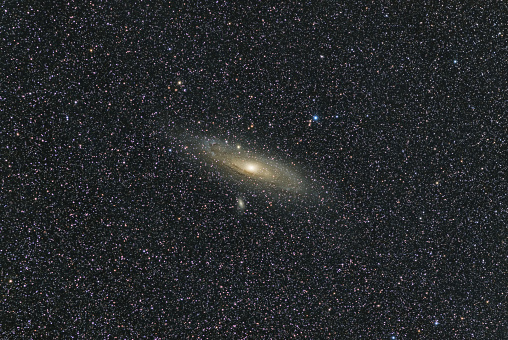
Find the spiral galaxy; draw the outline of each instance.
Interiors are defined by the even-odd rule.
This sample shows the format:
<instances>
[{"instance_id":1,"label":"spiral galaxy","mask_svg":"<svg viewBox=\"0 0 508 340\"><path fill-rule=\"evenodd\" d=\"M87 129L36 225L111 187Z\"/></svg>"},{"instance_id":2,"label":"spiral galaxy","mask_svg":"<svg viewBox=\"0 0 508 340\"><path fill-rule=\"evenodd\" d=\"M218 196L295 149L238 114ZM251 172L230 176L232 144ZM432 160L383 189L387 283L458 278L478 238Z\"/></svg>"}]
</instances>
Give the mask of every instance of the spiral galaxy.
<instances>
[{"instance_id":1,"label":"spiral galaxy","mask_svg":"<svg viewBox=\"0 0 508 340\"><path fill-rule=\"evenodd\" d=\"M287 165L273 157L264 156L257 152L252 150L244 150L239 144L231 145L225 141L215 139L206 137L192 137L186 139L186 149L197 159L203 161L219 172L221 176L230 178L237 182L264 190L271 188L291 192L298 193L303 191L305 186L303 177L299 175L296 165Z\"/></svg>"}]
</instances>

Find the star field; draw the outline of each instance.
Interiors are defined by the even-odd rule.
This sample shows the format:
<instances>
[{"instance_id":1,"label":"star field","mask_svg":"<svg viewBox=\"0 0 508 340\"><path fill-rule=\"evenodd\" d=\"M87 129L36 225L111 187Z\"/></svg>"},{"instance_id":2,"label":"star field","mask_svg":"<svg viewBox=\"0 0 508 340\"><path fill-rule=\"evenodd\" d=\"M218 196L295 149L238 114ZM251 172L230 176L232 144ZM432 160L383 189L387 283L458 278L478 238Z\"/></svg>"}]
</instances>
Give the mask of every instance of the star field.
<instances>
[{"instance_id":1,"label":"star field","mask_svg":"<svg viewBox=\"0 0 508 340\"><path fill-rule=\"evenodd\" d=\"M52 4L5 1L1 6L0 51L3 63L0 91L0 338L158 339L213 338L402 339L502 339L508 337L507 157L506 4L489 0L472 4L370 2L366 1L264 2L127 3L96 1ZM294 170L312 190L312 198L280 193L272 186L250 187L231 179L190 149L184 134L231 140L231 150L253 150L261 157L270 157ZM240 169L267 177L274 168L252 168L242 163Z\"/></svg>"}]
</instances>

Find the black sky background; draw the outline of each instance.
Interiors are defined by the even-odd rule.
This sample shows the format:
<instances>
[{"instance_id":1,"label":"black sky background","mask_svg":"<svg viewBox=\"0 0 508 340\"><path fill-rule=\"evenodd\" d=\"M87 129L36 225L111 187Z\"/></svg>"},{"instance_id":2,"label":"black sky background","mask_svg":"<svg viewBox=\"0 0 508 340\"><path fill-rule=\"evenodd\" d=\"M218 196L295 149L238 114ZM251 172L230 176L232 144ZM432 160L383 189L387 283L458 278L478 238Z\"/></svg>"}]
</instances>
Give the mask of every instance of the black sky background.
<instances>
[{"instance_id":1,"label":"black sky background","mask_svg":"<svg viewBox=\"0 0 508 340\"><path fill-rule=\"evenodd\" d=\"M419 3L310 1L302 3L256 2L123 3L98 1L61 3L4 1L1 8L0 49L4 65L0 85L0 276L1 282L0 335L5 338L236 338L501 339L507 336L507 105L506 5L498 1L482 1L469 6L450 2ZM316 199L292 198L246 188L194 160L186 151L182 133L233 140L283 161L294 161L314 187ZM245 210L236 208L239 197L247 201Z\"/></svg>"}]
</instances>

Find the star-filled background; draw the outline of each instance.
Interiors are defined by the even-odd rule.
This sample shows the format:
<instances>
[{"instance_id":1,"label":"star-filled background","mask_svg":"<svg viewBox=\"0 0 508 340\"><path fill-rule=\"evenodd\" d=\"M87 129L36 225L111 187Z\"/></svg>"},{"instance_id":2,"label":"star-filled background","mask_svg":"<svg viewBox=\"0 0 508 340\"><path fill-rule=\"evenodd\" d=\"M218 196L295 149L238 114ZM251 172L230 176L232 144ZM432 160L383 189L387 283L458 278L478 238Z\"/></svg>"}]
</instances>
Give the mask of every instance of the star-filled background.
<instances>
[{"instance_id":1,"label":"star-filled background","mask_svg":"<svg viewBox=\"0 0 508 340\"><path fill-rule=\"evenodd\" d=\"M150 2L76 1L54 3L10 0L1 3L0 50L2 61L0 88L0 330L1 338L171 338L500 339L508 337L507 202L507 7L502 1L456 2L324 1L231 1ZM294 196L248 187L193 155L183 136L201 136L234 142L288 164L295 164L311 189L309 195Z\"/></svg>"}]
</instances>

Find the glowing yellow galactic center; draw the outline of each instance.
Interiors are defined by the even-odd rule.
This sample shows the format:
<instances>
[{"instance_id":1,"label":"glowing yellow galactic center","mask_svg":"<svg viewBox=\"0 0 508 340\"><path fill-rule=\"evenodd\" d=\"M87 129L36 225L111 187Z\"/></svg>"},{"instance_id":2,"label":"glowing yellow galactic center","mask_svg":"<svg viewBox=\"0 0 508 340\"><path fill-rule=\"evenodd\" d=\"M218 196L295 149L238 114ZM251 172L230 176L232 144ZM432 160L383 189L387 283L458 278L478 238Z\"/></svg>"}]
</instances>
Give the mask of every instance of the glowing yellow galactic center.
<instances>
[{"instance_id":1,"label":"glowing yellow galactic center","mask_svg":"<svg viewBox=\"0 0 508 340\"><path fill-rule=\"evenodd\" d=\"M274 185L287 190L297 190L301 187L302 181L293 171L272 160L254 156L227 147L223 147L215 143L209 147L209 151L205 149L205 155L219 167L230 171L235 174L245 176L256 181L260 181Z\"/></svg>"}]
</instances>

